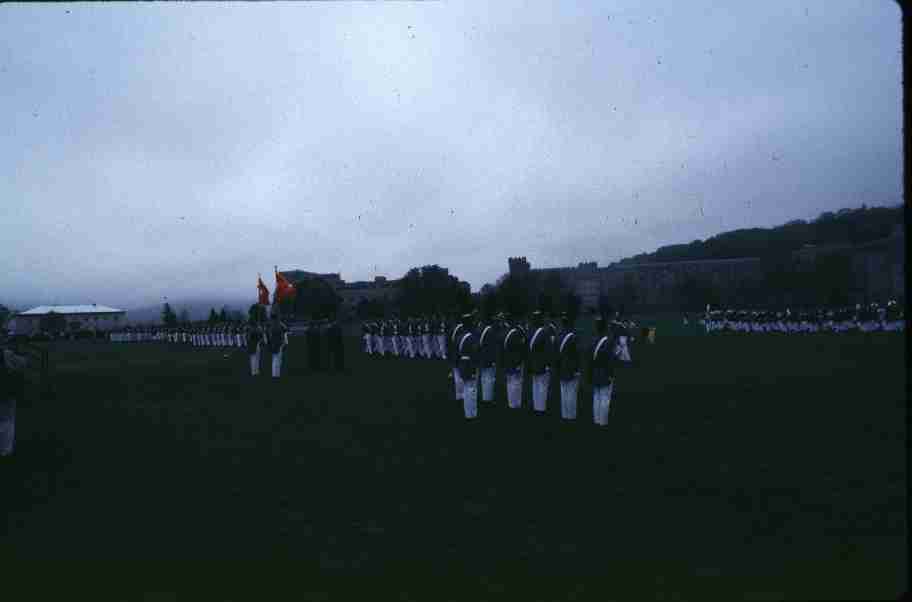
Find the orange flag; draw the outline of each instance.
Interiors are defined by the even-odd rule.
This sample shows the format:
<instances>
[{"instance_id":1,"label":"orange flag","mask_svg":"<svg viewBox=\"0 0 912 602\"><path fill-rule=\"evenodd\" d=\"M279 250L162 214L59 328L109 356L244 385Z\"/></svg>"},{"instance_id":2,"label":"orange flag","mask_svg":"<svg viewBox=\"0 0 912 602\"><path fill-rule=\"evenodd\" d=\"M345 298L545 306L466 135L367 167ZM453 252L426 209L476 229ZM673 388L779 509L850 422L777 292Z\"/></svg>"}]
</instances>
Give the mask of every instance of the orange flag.
<instances>
[{"instance_id":1,"label":"orange flag","mask_svg":"<svg viewBox=\"0 0 912 602\"><path fill-rule=\"evenodd\" d=\"M269 305L269 292L266 286L263 282L260 276L258 274L258 281L257 285L258 293L258 303L262 305Z\"/></svg>"},{"instance_id":2,"label":"orange flag","mask_svg":"<svg viewBox=\"0 0 912 602\"><path fill-rule=\"evenodd\" d=\"M273 303L276 304L286 299L293 299L296 291L292 285L283 275L278 272L276 267L275 275L276 277L276 287L274 291Z\"/></svg>"}]
</instances>

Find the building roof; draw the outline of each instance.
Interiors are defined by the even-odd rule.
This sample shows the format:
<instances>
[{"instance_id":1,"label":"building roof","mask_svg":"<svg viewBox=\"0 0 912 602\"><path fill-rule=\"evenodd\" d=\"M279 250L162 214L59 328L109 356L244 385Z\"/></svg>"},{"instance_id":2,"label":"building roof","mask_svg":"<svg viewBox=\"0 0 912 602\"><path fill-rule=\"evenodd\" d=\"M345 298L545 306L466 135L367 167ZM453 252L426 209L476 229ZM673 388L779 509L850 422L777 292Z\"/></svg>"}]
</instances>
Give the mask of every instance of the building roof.
<instances>
[{"instance_id":1,"label":"building roof","mask_svg":"<svg viewBox=\"0 0 912 602\"><path fill-rule=\"evenodd\" d=\"M24 316L36 316L45 315L51 312L70 315L75 314L94 314L117 313L125 313L125 311L101 305L70 305L48 306L39 306L17 314Z\"/></svg>"}]
</instances>

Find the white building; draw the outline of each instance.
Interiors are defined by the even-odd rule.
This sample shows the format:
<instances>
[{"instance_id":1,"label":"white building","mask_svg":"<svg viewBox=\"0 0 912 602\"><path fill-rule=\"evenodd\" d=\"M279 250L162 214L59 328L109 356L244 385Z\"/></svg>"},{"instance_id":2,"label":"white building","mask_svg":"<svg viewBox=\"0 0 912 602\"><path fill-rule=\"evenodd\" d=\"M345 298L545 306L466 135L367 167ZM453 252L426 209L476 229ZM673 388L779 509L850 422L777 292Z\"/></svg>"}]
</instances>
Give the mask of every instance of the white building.
<instances>
[{"instance_id":1,"label":"white building","mask_svg":"<svg viewBox=\"0 0 912 602\"><path fill-rule=\"evenodd\" d=\"M49 314L53 313L63 316L66 321L66 331L86 330L105 331L124 326L126 322L126 311L100 305L84 305L39 306L17 314L10 322L8 328L13 334L30 335L41 331L41 320Z\"/></svg>"}]
</instances>

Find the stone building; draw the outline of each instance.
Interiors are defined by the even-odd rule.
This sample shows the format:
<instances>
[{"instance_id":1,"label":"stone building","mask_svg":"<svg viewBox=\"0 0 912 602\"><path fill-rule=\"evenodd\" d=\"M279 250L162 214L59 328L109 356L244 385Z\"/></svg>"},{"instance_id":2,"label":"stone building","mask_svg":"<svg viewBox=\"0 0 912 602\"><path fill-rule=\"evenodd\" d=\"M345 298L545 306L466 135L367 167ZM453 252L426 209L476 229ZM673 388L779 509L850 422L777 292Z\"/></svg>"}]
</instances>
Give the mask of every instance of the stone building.
<instances>
[{"instance_id":1,"label":"stone building","mask_svg":"<svg viewBox=\"0 0 912 602\"><path fill-rule=\"evenodd\" d=\"M513 275L535 274L545 277L556 273L564 286L581 298L583 309L596 308L600 297L635 299L635 305L657 309L670 309L678 307L679 292L684 284L704 282L717 291L721 304L733 304L741 290L758 290L772 265L758 257L668 262L618 263L600 268L596 262L583 262L574 267L532 268L526 257L509 257L508 261L509 273ZM905 257L904 231L900 226L887 238L860 245L848 245L829 247L808 247L792 253L793 264L813 270L818 259L830 254L842 254L851 265L851 275L845 285L847 295L853 303L871 300L904 299L905 287L904 261Z\"/></svg>"}]
</instances>

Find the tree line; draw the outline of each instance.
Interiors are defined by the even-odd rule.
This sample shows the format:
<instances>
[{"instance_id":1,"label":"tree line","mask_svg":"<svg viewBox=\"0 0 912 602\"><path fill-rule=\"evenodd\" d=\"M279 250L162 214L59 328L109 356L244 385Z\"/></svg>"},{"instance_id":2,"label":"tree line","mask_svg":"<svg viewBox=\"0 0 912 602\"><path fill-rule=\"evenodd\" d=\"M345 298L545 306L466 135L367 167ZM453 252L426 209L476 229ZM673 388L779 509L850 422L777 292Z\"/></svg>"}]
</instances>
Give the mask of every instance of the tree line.
<instances>
[{"instance_id":1,"label":"tree line","mask_svg":"<svg viewBox=\"0 0 912 602\"><path fill-rule=\"evenodd\" d=\"M868 207L864 205L859 208L847 208L834 212L824 212L812 221L794 220L778 227L741 229L722 233L705 240L695 240L691 243L664 246L652 253L640 254L621 260L621 264L734 258L747 257L772 257L790 254L807 246L856 245L886 238L898 227L904 227L904 206L882 207Z\"/></svg>"}]
</instances>

